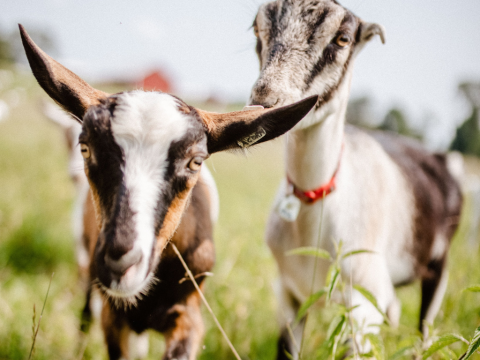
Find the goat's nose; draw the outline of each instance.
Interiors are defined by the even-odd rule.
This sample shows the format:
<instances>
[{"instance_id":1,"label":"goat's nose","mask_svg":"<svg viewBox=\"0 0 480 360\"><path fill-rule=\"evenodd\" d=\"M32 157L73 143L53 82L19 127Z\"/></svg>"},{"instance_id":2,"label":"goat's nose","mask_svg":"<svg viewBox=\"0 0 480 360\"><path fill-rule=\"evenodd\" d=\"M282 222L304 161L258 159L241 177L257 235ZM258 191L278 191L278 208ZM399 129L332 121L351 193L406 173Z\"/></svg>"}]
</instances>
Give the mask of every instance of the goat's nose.
<instances>
[{"instance_id":1,"label":"goat's nose","mask_svg":"<svg viewBox=\"0 0 480 360\"><path fill-rule=\"evenodd\" d=\"M259 81L254 87L251 94L249 105L260 105L266 108L270 108L276 106L279 101L279 97L274 94L270 87L263 83Z\"/></svg>"},{"instance_id":2,"label":"goat's nose","mask_svg":"<svg viewBox=\"0 0 480 360\"><path fill-rule=\"evenodd\" d=\"M138 264L142 259L142 251L139 249L133 249L119 258L115 259L107 253L104 259L106 264L110 271L116 274L120 275L125 273L128 269L134 265Z\"/></svg>"},{"instance_id":3,"label":"goat's nose","mask_svg":"<svg viewBox=\"0 0 480 360\"><path fill-rule=\"evenodd\" d=\"M265 108L271 108L275 106L278 102L278 98L266 98L256 97L252 97L250 101L249 100L249 105L260 105L264 107Z\"/></svg>"}]
</instances>

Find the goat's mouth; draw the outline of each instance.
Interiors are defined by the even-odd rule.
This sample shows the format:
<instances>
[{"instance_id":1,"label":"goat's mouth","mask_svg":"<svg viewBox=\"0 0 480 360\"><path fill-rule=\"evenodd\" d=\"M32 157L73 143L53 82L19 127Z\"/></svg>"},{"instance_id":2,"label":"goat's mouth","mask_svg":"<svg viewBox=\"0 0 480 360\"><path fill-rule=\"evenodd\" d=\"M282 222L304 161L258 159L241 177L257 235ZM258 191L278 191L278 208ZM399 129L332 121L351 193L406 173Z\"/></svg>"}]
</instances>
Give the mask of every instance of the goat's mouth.
<instances>
[{"instance_id":1,"label":"goat's mouth","mask_svg":"<svg viewBox=\"0 0 480 360\"><path fill-rule=\"evenodd\" d=\"M115 263L102 254L97 259L97 278L95 283L101 291L115 306L127 308L134 307L143 296L147 295L152 286L156 281L150 263L146 257L141 256L139 261L125 268L118 265L122 265L120 260ZM127 254L124 258L128 258Z\"/></svg>"},{"instance_id":2,"label":"goat's mouth","mask_svg":"<svg viewBox=\"0 0 480 360\"><path fill-rule=\"evenodd\" d=\"M144 295L146 297L151 289L158 281L155 277L153 272L149 272L143 281L138 283L126 284L123 282L121 277L118 281L112 280L109 287L105 285L97 278L94 283L108 300L116 307L125 309L136 307L139 301L143 299Z\"/></svg>"}]
</instances>

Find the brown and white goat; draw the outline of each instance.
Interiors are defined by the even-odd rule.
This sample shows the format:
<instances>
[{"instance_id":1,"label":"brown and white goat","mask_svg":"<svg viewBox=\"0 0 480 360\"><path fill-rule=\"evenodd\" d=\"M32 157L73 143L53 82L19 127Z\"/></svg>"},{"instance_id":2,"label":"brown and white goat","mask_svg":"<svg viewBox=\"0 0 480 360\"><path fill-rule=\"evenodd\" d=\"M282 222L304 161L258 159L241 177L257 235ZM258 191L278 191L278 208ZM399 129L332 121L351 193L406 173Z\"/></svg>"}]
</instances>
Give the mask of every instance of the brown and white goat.
<instances>
[{"instance_id":1,"label":"brown and white goat","mask_svg":"<svg viewBox=\"0 0 480 360\"><path fill-rule=\"evenodd\" d=\"M334 0L278 0L261 5L254 23L254 29L257 40L256 50L260 61L260 75L251 92L250 103L267 107L280 106L314 94L319 95L319 100L314 110L291 131L286 140L286 178L280 189L267 226L266 239L276 259L280 273L279 300L281 308L282 334L279 343L278 359L285 358L284 348L296 357L297 352L287 330L287 324L294 318L299 306L311 293L323 288L329 263L319 260L313 290L311 285L315 259L298 256L286 256L286 251L303 246L319 246L333 254L335 250L332 240L343 241L345 251L367 249L375 251L351 257L343 263L343 275L370 291L394 324L399 322L400 308L393 287L420 279L422 284L422 300L419 325L421 330L425 323L432 323L440 306L446 288L447 274L445 267L450 242L458 224L462 200L458 185L449 172L443 155L430 154L415 142L388 133L370 133L344 125L355 56L377 34L384 42L384 31L382 26L365 22ZM379 331L375 325L383 322L382 315L357 290L349 289L350 306L361 305L352 312L358 324L364 324L367 332ZM303 331L303 324L294 332L299 339Z\"/></svg>"},{"instance_id":2,"label":"brown and white goat","mask_svg":"<svg viewBox=\"0 0 480 360\"><path fill-rule=\"evenodd\" d=\"M85 209L85 219L96 217L95 225L85 229L90 255L90 277L99 287L104 299L102 315L102 323L110 359L129 358L128 339L131 333L141 334L148 329L159 331L166 337L167 346L164 359L195 359L203 333L199 295L190 281L184 281L185 271L170 244L175 244L199 283L203 284L205 273L211 270L215 257L212 235L211 204L209 190L204 181L201 165L212 153L244 147L272 139L288 131L310 111L317 101L316 96L282 108L220 114L206 112L187 105L178 98L164 93L137 91L109 95L93 88L39 49L20 25L22 39L31 68L41 87L62 107L77 118L83 125L79 140L84 162L84 169L90 185L90 192Z\"/></svg>"}]
</instances>

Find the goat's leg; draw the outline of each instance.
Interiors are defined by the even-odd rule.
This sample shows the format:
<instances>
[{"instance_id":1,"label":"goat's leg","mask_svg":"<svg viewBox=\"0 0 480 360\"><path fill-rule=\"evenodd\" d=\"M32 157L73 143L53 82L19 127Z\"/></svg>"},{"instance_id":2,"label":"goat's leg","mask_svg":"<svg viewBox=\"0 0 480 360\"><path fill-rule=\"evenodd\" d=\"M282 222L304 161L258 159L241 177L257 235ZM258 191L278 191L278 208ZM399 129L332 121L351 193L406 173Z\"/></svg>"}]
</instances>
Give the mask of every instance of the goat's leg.
<instances>
[{"instance_id":1,"label":"goat's leg","mask_svg":"<svg viewBox=\"0 0 480 360\"><path fill-rule=\"evenodd\" d=\"M131 332L126 320L116 314L107 301L105 301L102 312L102 326L110 360L129 359L129 340Z\"/></svg>"},{"instance_id":2,"label":"goat's leg","mask_svg":"<svg viewBox=\"0 0 480 360\"><path fill-rule=\"evenodd\" d=\"M149 333L145 332L141 334L137 334L132 330L129 335L129 342L128 347L131 359L142 359L147 357L149 349Z\"/></svg>"},{"instance_id":3,"label":"goat's leg","mask_svg":"<svg viewBox=\"0 0 480 360\"><path fill-rule=\"evenodd\" d=\"M357 284L363 287L367 290L375 297L378 306L380 310L395 319L399 317L399 304L396 298L393 284L389 275L385 259L377 254L362 254L351 257L344 265L343 273L348 284L351 275L353 284ZM380 330L378 326L384 322L383 316L370 301L355 289L348 287L347 292L350 299L350 306L358 306L352 311L352 315L358 327L355 338L356 345L361 354L370 351L371 346L368 341L364 341L363 334L368 333L378 334Z\"/></svg>"},{"instance_id":4,"label":"goat's leg","mask_svg":"<svg viewBox=\"0 0 480 360\"><path fill-rule=\"evenodd\" d=\"M428 273L426 277L422 279L422 296L420 316L419 329L423 334L425 339L428 338L428 326L432 324L439 310L447 287L448 279L448 271L445 267L445 260L444 258L440 260L432 260L428 265Z\"/></svg>"},{"instance_id":5,"label":"goat's leg","mask_svg":"<svg viewBox=\"0 0 480 360\"><path fill-rule=\"evenodd\" d=\"M174 305L168 314L175 317L175 322L172 328L164 333L166 340L166 350L162 360L195 360L198 352L204 332L204 327L201 315L200 306L200 298L196 292L187 299L186 305Z\"/></svg>"},{"instance_id":6,"label":"goat's leg","mask_svg":"<svg viewBox=\"0 0 480 360\"><path fill-rule=\"evenodd\" d=\"M300 303L283 284L279 281L277 288L277 297L280 303L279 313L279 317L281 325L281 333L277 345L277 360L285 360L293 358L294 359L298 359L301 344L305 325L305 319L302 319L299 324L293 327L293 324L299 309Z\"/></svg>"}]
</instances>

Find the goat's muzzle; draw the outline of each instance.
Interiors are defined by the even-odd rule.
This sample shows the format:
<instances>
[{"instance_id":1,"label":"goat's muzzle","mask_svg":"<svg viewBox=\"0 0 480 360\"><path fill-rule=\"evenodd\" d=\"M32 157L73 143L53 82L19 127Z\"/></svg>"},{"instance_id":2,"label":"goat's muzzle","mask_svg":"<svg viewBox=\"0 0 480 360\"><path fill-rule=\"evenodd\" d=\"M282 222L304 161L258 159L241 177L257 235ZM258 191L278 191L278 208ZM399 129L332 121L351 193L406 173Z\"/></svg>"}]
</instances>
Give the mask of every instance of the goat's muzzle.
<instances>
[{"instance_id":1,"label":"goat's muzzle","mask_svg":"<svg viewBox=\"0 0 480 360\"><path fill-rule=\"evenodd\" d=\"M135 297L145 290L147 285L150 271L149 266L149 259L145 256L140 248L134 247L120 254L116 251L114 256L107 246L100 246L96 249L95 262L95 266L98 280L102 289L110 296L120 298Z\"/></svg>"}]
</instances>

